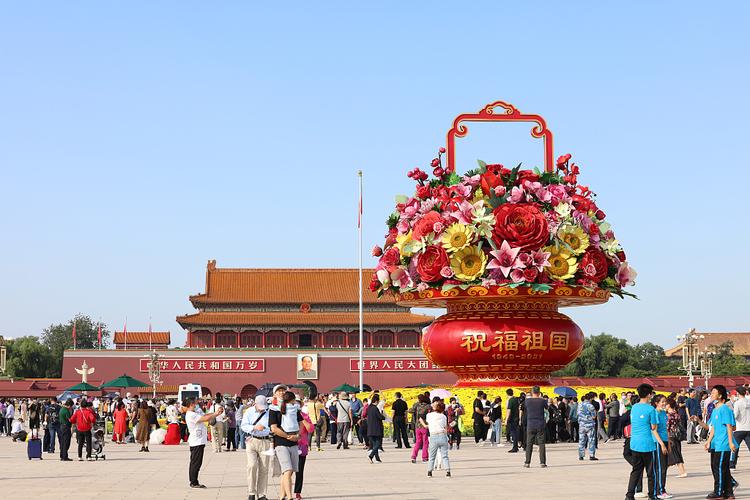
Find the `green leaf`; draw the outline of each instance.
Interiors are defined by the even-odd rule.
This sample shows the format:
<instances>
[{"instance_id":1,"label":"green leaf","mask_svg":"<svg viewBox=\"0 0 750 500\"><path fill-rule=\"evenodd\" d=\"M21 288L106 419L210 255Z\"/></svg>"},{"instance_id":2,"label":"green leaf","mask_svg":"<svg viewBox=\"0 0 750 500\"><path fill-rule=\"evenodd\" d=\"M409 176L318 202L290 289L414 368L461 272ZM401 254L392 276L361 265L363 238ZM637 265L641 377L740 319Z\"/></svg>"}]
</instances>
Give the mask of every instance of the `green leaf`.
<instances>
[{"instance_id":1,"label":"green leaf","mask_svg":"<svg viewBox=\"0 0 750 500\"><path fill-rule=\"evenodd\" d=\"M405 195L396 195L395 198L396 203L407 203L409 199L409 197Z\"/></svg>"},{"instance_id":2,"label":"green leaf","mask_svg":"<svg viewBox=\"0 0 750 500\"><path fill-rule=\"evenodd\" d=\"M448 176L448 177L446 181L446 186L451 186L459 184L461 180L460 176L454 172Z\"/></svg>"},{"instance_id":3,"label":"green leaf","mask_svg":"<svg viewBox=\"0 0 750 500\"><path fill-rule=\"evenodd\" d=\"M444 284L442 287L442 291L448 291L460 285L454 284Z\"/></svg>"},{"instance_id":4,"label":"green leaf","mask_svg":"<svg viewBox=\"0 0 750 500\"><path fill-rule=\"evenodd\" d=\"M531 289L538 292L548 293L552 288L552 286L548 284L534 283L532 284L531 285Z\"/></svg>"},{"instance_id":5,"label":"green leaf","mask_svg":"<svg viewBox=\"0 0 750 500\"><path fill-rule=\"evenodd\" d=\"M394 213L390 214L386 222L387 225L389 229L395 228L397 226L399 219L400 221L400 216L398 212L392 212Z\"/></svg>"},{"instance_id":6,"label":"green leaf","mask_svg":"<svg viewBox=\"0 0 750 500\"><path fill-rule=\"evenodd\" d=\"M542 173L539 168L535 166L533 170L536 175L541 176Z\"/></svg>"},{"instance_id":7,"label":"green leaf","mask_svg":"<svg viewBox=\"0 0 750 500\"><path fill-rule=\"evenodd\" d=\"M479 160L478 158L477 162L479 166L479 168L481 172L482 173L486 172L487 164L483 160Z\"/></svg>"}]
</instances>

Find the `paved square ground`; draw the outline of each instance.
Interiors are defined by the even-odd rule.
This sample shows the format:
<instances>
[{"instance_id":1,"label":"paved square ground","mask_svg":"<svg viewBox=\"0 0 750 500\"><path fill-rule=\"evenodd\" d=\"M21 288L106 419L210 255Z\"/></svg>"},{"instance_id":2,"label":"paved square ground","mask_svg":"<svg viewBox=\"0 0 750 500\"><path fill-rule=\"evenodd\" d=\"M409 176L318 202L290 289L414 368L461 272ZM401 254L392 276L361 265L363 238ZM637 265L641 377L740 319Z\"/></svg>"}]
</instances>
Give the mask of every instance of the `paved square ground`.
<instances>
[{"instance_id":1,"label":"paved square ground","mask_svg":"<svg viewBox=\"0 0 750 500\"><path fill-rule=\"evenodd\" d=\"M579 499L595 500L624 498L629 467L622 457L622 440L600 446L598 462L578 462L576 446L569 444L548 445L548 469L539 469L536 454L530 469L522 469L523 455L507 453L508 447L478 449L468 438L461 449L450 454L453 477L449 479L439 470L433 478L426 478L426 464L411 464L407 449L395 450L390 442L385 443L384 463L371 465L362 449L338 450L329 445L321 452L312 451L308 459L303 496L309 499L489 499ZM137 445L106 445L107 460L96 462L60 462L55 455L46 454L43 461L26 459L26 443L13 443L4 436L0 440L0 498L23 499L97 498L102 499L247 499L244 451L215 454L207 449L200 479L209 489L193 491L187 487L188 448L185 444L178 446L152 446L149 454L139 453ZM689 477L684 479L677 478L675 469L670 467L667 486L677 499L703 499L712 486L709 458L702 445L682 445ZM750 454L743 448L735 477L742 485L736 498L750 498ZM271 478L268 498L278 498L277 480ZM76 456L75 438L71 450L71 458Z\"/></svg>"}]
</instances>

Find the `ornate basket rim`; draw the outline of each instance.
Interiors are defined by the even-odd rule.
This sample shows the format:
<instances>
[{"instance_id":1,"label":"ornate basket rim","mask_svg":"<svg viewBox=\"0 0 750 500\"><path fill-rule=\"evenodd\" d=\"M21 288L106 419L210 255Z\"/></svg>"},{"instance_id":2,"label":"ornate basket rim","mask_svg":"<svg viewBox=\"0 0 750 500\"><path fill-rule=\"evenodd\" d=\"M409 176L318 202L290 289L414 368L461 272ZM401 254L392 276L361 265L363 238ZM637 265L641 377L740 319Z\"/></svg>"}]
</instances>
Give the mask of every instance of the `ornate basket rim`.
<instances>
[{"instance_id":1,"label":"ornate basket rim","mask_svg":"<svg viewBox=\"0 0 750 500\"><path fill-rule=\"evenodd\" d=\"M394 294L397 305L409 307L445 308L449 302L457 301L490 300L504 301L509 300L547 301L554 302L560 307L567 307L602 304L608 302L611 293L600 288L590 289L579 286L565 285L554 286L549 292L534 291L531 287L521 286L513 288L505 286L495 286L487 287L476 285L465 289L457 287L448 290L430 289L420 292L406 292Z\"/></svg>"}]
</instances>

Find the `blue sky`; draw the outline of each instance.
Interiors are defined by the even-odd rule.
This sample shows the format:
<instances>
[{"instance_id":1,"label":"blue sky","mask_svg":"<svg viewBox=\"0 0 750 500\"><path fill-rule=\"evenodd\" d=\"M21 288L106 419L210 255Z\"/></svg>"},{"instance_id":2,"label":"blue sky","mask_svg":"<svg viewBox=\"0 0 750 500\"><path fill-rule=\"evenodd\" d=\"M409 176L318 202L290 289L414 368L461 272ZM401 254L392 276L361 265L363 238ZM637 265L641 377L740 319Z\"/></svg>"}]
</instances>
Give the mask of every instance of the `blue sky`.
<instances>
[{"instance_id":1,"label":"blue sky","mask_svg":"<svg viewBox=\"0 0 750 500\"><path fill-rule=\"evenodd\" d=\"M502 98L526 112L543 114L554 134L556 154L570 152L582 168L581 182L591 185L639 275L636 301L614 300L605 305L567 311L587 333L608 332L634 342L655 341L667 347L691 326L704 331L749 331L746 303L748 233L746 188L750 74L746 25L750 8L742 1L713 6L698 2L631 2L620 7L599 2L540 2L515 5L497 2L385 2L364 6L350 2L218 3L165 1L157 3L45 2L6 4L0 14L0 213L0 335L34 334L81 311L120 329L127 315L129 330L146 329L150 315L155 329L170 329L178 345L185 337L174 316L192 311L187 296L203 290L206 260L216 258L220 267L347 267L356 265L357 169L365 171L364 239L366 248L381 242L395 194L412 192L407 170L428 165L455 116ZM458 156L470 169L475 157L510 164L540 153L539 144L512 128L471 132Z\"/></svg>"}]
</instances>

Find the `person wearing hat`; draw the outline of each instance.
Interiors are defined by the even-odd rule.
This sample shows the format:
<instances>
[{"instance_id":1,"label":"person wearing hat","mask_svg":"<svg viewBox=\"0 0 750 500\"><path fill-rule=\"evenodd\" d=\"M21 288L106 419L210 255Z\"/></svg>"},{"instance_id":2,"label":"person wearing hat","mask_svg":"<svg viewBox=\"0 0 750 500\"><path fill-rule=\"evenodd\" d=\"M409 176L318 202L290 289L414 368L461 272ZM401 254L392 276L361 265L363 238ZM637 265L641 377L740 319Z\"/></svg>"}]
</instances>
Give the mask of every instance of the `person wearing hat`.
<instances>
[{"instance_id":1,"label":"person wearing hat","mask_svg":"<svg viewBox=\"0 0 750 500\"><path fill-rule=\"evenodd\" d=\"M337 449L341 448L343 444L344 449L349 449L348 436L353 420L351 406L348 393L343 391L339 394L339 398L336 403L337 415Z\"/></svg>"},{"instance_id":2,"label":"person wearing hat","mask_svg":"<svg viewBox=\"0 0 750 500\"><path fill-rule=\"evenodd\" d=\"M268 480L268 470L270 458L268 452L271 448L272 438L268 421L269 416L266 396L258 395L254 401L254 405L244 411L240 426L246 438L247 474L248 491L249 493L248 500L265 500Z\"/></svg>"}]
</instances>

